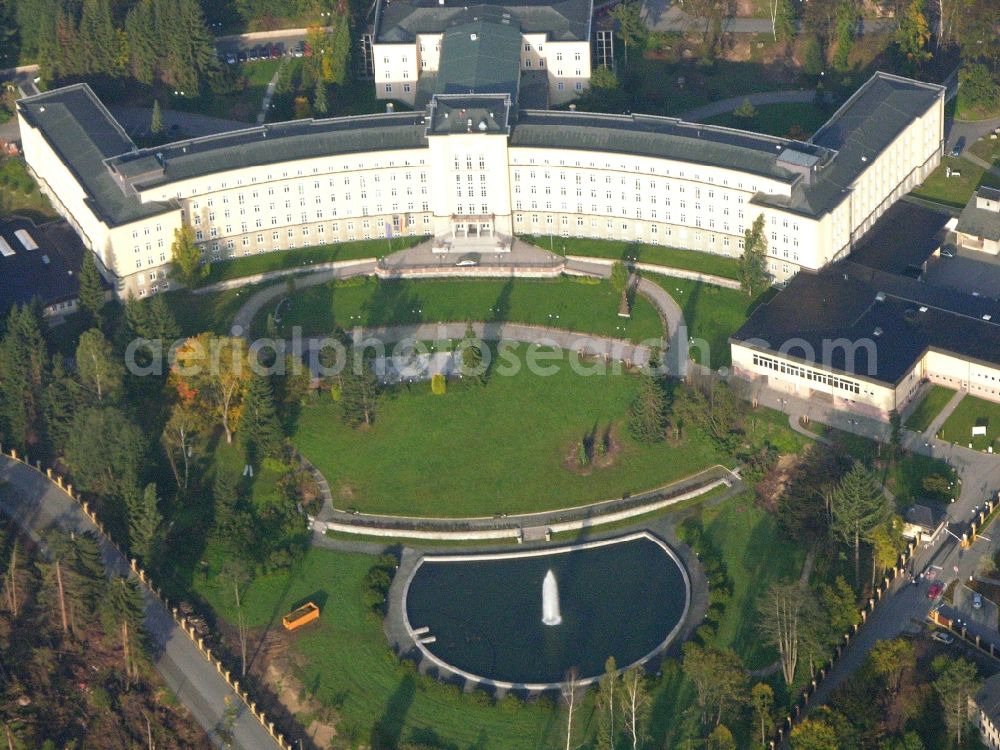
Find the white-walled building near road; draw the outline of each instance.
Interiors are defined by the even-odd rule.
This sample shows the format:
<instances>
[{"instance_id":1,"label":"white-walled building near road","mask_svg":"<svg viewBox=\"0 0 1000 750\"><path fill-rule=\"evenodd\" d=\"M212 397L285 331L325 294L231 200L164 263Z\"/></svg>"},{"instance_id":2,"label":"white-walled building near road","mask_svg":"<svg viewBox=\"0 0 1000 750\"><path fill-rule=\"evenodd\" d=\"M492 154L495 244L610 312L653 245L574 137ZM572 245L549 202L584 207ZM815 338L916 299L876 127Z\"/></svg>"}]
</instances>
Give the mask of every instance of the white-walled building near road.
<instances>
[{"instance_id":1,"label":"white-walled building near road","mask_svg":"<svg viewBox=\"0 0 1000 750\"><path fill-rule=\"evenodd\" d=\"M943 87L878 73L847 101L809 143L653 116L518 110L514 80L524 71L508 64L470 74L464 94L459 73L442 82L424 111L272 124L139 150L86 85L69 86L19 101L18 112L26 161L44 191L98 257L119 294L147 295L166 289L173 231L187 222L209 262L303 246L399 235L460 237L473 234L582 236L661 244L732 256L742 253L744 231L760 215L765 216L770 271L778 281L843 258L877 218L903 194L921 182L939 162L943 140ZM474 21L463 33L489 36L491 50L510 49L510 33ZM472 62L481 52L470 37L456 48Z\"/></svg>"},{"instance_id":2,"label":"white-walled building near road","mask_svg":"<svg viewBox=\"0 0 1000 750\"><path fill-rule=\"evenodd\" d=\"M527 0L487 0L472 4L455 0L378 0L372 36L372 55L376 95L381 99L396 99L412 105L425 102L456 43L454 28L483 22L514 31L519 49L514 59L523 73L545 80L549 104L569 102L588 88L591 70L591 24L593 16L593 0L562 0L544 4Z\"/></svg>"}]
</instances>

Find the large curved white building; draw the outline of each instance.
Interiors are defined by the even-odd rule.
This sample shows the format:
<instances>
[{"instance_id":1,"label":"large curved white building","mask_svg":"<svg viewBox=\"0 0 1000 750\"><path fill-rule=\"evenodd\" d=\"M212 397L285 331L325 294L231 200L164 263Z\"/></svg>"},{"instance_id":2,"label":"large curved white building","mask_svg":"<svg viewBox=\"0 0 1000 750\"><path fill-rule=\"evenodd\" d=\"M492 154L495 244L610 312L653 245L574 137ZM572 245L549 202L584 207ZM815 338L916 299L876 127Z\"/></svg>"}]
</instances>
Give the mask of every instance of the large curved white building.
<instances>
[{"instance_id":1,"label":"large curved white building","mask_svg":"<svg viewBox=\"0 0 1000 750\"><path fill-rule=\"evenodd\" d=\"M771 273L780 281L804 269L817 270L846 255L875 220L898 198L918 184L938 165L943 145L944 88L880 73L864 84L808 143L653 116L517 110L509 94L436 94L424 111L274 124L174 143L157 149L138 149L87 85L73 85L19 101L18 108L25 159L42 188L100 260L121 294L147 295L167 288L173 230L186 221L211 261L302 246L398 235L448 236L520 233L594 237L668 245L734 256L741 252L744 230L762 213L767 227Z\"/></svg>"}]
</instances>

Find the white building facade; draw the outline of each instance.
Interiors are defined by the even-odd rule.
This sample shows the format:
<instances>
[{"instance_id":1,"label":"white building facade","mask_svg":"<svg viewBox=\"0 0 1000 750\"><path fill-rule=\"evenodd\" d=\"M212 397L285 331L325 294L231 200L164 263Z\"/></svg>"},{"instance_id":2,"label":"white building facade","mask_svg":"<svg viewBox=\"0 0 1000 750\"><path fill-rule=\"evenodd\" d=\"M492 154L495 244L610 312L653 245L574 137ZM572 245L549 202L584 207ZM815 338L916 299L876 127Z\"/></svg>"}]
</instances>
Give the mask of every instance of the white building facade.
<instances>
[{"instance_id":1,"label":"white building facade","mask_svg":"<svg viewBox=\"0 0 1000 750\"><path fill-rule=\"evenodd\" d=\"M903 117L896 102L879 149L855 144L867 121L834 117L819 135L841 149L657 117L514 110L509 96L435 96L426 111L274 124L139 151L84 84L21 100L18 109L26 161L45 192L99 258L120 294L144 296L169 287L167 272L175 229L189 223L208 262L311 245L394 236L461 236L462 232L590 237L668 245L736 257L742 252L744 231L762 214L766 225L770 272L779 281L845 256L875 216L938 164L943 136L943 92L941 88L879 74L844 107L869 107L868 120L887 117L876 105L897 93L915 114Z\"/></svg>"}]
</instances>

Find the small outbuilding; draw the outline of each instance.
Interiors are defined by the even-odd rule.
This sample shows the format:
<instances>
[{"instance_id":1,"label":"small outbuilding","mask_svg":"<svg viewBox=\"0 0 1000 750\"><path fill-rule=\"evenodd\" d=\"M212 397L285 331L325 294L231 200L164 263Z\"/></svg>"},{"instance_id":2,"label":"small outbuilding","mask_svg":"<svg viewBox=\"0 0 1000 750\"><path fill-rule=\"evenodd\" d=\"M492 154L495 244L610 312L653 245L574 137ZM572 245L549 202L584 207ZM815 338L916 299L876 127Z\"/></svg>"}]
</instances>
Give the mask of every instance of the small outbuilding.
<instances>
[{"instance_id":1,"label":"small outbuilding","mask_svg":"<svg viewBox=\"0 0 1000 750\"><path fill-rule=\"evenodd\" d=\"M1000 254L1000 190L987 187L979 187L963 209L956 226L957 242L961 247L995 255Z\"/></svg>"},{"instance_id":2,"label":"small outbuilding","mask_svg":"<svg viewBox=\"0 0 1000 750\"><path fill-rule=\"evenodd\" d=\"M914 540L916 544L931 544L935 542L944 529L946 521L946 514L938 508L922 504L914 504L905 509L903 513L904 526L902 532L903 537Z\"/></svg>"}]
</instances>

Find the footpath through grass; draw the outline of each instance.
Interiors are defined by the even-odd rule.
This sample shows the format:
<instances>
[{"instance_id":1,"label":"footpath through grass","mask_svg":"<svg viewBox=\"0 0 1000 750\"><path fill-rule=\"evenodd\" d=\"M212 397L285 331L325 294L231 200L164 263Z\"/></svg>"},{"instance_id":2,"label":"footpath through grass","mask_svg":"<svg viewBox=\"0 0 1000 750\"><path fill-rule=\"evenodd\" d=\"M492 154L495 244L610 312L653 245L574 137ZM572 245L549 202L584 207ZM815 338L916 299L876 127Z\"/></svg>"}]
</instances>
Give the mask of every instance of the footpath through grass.
<instances>
[{"instance_id":1,"label":"footpath through grass","mask_svg":"<svg viewBox=\"0 0 1000 750\"><path fill-rule=\"evenodd\" d=\"M967 394L943 425L940 434L941 439L964 446L971 444L974 449L983 451L992 445L995 451L1000 440L1000 403L990 402ZM978 424L986 424L986 434L973 437L972 428Z\"/></svg>"},{"instance_id":2,"label":"footpath through grass","mask_svg":"<svg viewBox=\"0 0 1000 750\"><path fill-rule=\"evenodd\" d=\"M655 264L732 279L738 279L738 262L735 258L698 251L632 242L587 238L560 238L553 238L551 245L555 251L563 255L576 255ZM548 235L521 235L520 239L548 250L550 245Z\"/></svg>"},{"instance_id":3,"label":"footpath through grass","mask_svg":"<svg viewBox=\"0 0 1000 750\"><path fill-rule=\"evenodd\" d=\"M619 295L607 281L563 276L555 280L495 279L462 279L413 281L365 279L329 283L293 292L289 304L281 307L282 332L288 336L296 325L301 327L303 336L329 335L337 327L368 326L471 321L500 321L550 326L556 328L637 341L663 337L663 327L658 313L651 303L640 296L636 298L630 319L618 318ZM268 314L274 312L274 306L260 311L254 322L254 333L263 332Z\"/></svg>"},{"instance_id":4,"label":"footpath through grass","mask_svg":"<svg viewBox=\"0 0 1000 750\"><path fill-rule=\"evenodd\" d=\"M934 384L924 398L905 421L905 428L921 433L926 430L954 395L955 391L940 385Z\"/></svg>"},{"instance_id":5,"label":"footpath through grass","mask_svg":"<svg viewBox=\"0 0 1000 750\"><path fill-rule=\"evenodd\" d=\"M305 271L312 265L337 261L362 259L378 257L410 247L425 241L425 237L402 237L389 240L385 239L366 240L266 252L212 263L209 274L204 281L204 285L274 271L300 267Z\"/></svg>"},{"instance_id":6,"label":"footpath through grass","mask_svg":"<svg viewBox=\"0 0 1000 750\"><path fill-rule=\"evenodd\" d=\"M744 324L753 310L773 297L778 292L771 287L752 297L740 290L728 289L700 282L648 274L647 278L667 291L680 306L688 327L688 339L694 339L689 354L693 361L712 368L728 367L731 363L729 337Z\"/></svg>"},{"instance_id":7,"label":"footpath through grass","mask_svg":"<svg viewBox=\"0 0 1000 750\"><path fill-rule=\"evenodd\" d=\"M450 385L446 395L432 396L428 382L392 390L382 401L371 429L354 429L340 422L338 406L325 393L302 410L293 440L299 449L327 476L338 507L355 507L365 513L438 516L488 516L498 513L524 513L600 501L660 486L725 460L702 434L694 432L682 443L638 444L628 435L623 422L639 381L632 374L576 374L564 359L551 375L532 374L526 367L528 347L517 347L510 351L523 368L514 376L496 372L485 387ZM599 439L609 429L612 437L611 466L581 471L576 463L580 443L589 434Z\"/></svg>"},{"instance_id":8,"label":"footpath through grass","mask_svg":"<svg viewBox=\"0 0 1000 750\"><path fill-rule=\"evenodd\" d=\"M525 704L512 698L493 706L484 692L464 696L458 689L420 676L411 668L398 663L389 650L380 622L366 611L362 601L363 580L375 557L312 548L292 570L261 576L248 586L243 599L248 626L280 628L279 617L297 605L312 600L321 607L321 620L287 637L301 665L298 676L308 692L336 711L338 737L369 747L377 724L380 736L402 742L419 742L436 747L474 747L481 750L550 750L560 746L561 722L549 703ZM232 623L237 619L229 585L200 581L199 590L221 616ZM581 714L580 729L587 725L586 711Z\"/></svg>"}]
</instances>

